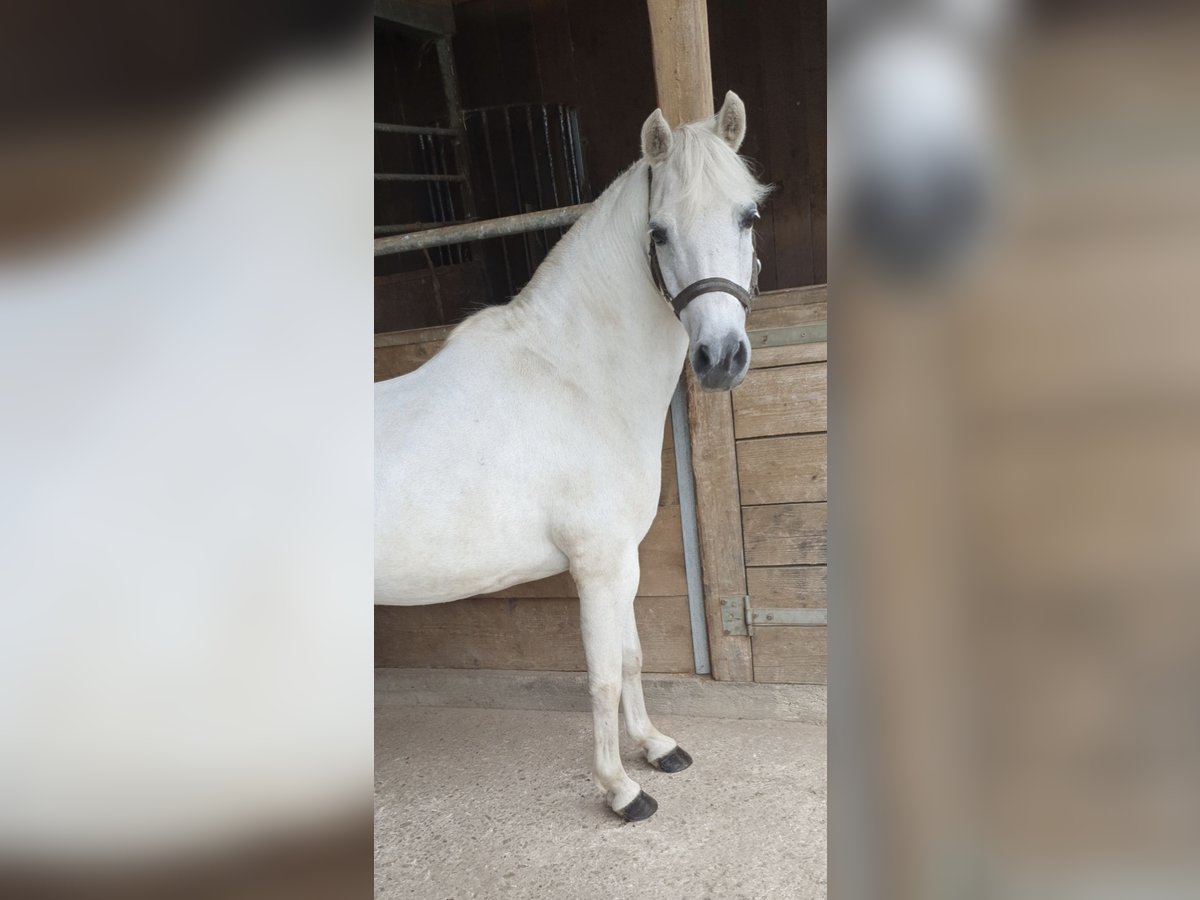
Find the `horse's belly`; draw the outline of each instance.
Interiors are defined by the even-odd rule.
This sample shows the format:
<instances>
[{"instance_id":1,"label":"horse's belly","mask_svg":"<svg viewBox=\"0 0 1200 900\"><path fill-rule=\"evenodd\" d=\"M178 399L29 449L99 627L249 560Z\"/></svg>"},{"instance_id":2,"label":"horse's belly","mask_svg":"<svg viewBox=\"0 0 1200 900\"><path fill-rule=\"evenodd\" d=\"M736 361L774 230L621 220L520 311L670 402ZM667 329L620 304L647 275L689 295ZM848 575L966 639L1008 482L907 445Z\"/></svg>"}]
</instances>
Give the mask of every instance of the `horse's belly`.
<instances>
[{"instance_id":1,"label":"horse's belly","mask_svg":"<svg viewBox=\"0 0 1200 900\"><path fill-rule=\"evenodd\" d=\"M477 528L449 531L436 525L437 515L416 519L410 523L381 521L377 527L375 573L375 602L384 605L416 605L444 602L495 591L562 572L569 566L566 557L548 539L540 538L534 530L492 531L490 523L477 522Z\"/></svg>"}]
</instances>

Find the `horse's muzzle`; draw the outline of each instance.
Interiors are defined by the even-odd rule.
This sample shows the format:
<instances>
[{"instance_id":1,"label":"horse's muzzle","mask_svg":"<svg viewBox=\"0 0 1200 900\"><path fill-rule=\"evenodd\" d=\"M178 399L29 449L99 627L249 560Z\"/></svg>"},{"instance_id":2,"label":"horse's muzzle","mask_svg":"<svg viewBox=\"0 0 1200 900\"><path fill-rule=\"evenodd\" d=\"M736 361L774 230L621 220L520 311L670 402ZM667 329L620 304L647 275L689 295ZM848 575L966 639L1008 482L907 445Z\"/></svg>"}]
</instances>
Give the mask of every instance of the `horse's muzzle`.
<instances>
[{"instance_id":1,"label":"horse's muzzle","mask_svg":"<svg viewBox=\"0 0 1200 900\"><path fill-rule=\"evenodd\" d=\"M694 347L691 356L692 366L702 387L711 391L730 390L742 382L749 367L750 357L750 348L747 340L743 335L731 333L719 341L713 342L703 342Z\"/></svg>"}]
</instances>

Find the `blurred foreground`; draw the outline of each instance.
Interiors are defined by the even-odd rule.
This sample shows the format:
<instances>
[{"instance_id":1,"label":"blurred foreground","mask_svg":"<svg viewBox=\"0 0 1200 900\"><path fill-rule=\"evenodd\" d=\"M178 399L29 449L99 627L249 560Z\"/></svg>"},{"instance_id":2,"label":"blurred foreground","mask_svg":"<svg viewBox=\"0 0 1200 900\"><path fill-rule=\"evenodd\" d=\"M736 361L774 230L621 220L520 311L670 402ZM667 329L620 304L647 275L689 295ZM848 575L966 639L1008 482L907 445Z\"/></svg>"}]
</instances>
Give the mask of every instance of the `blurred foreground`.
<instances>
[{"instance_id":1,"label":"blurred foreground","mask_svg":"<svg viewBox=\"0 0 1200 900\"><path fill-rule=\"evenodd\" d=\"M371 789L371 261L371 70L366 18L307 5L216 3L205 6L104 4L104 12L55 7L61 30L38 7L11 8L3 39L6 80L0 175L0 608L0 896L337 897L369 893Z\"/></svg>"},{"instance_id":2,"label":"blurred foreground","mask_svg":"<svg viewBox=\"0 0 1200 900\"><path fill-rule=\"evenodd\" d=\"M1200 60L1200 18L1193 13L1047 4L1015 17L995 57L975 57L993 101L995 204L975 236L934 265L896 265L850 217L848 194L830 196L845 225L831 256L830 601L830 894L835 900L1005 898L1184 898L1200 891L1200 330ZM831 122L856 111L831 109Z\"/></svg>"}]
</instances>

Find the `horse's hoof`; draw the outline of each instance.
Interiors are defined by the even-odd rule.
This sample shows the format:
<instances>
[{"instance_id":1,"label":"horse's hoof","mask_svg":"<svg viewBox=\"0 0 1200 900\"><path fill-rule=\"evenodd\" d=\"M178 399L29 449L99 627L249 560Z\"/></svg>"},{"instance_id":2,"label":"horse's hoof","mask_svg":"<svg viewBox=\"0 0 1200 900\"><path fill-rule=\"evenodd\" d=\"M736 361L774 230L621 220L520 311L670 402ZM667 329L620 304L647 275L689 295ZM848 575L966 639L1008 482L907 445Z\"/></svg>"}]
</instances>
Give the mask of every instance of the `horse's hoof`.
<instances>
[{"instance_id":1,"label":"horse's hoof","mask_svg":"<svg viewBox=\"0 0 1200 900\"><path fill-rule=\"evenodd\" d=\"M631 802L621 809L617 810L617 814L626 821L633 822L647 819L656 812L658 805L654 799L642 790Z\"/></svg>"},{"instance_id":2,"label":"horse's hoof","mask_svg":"<svg viewBox=\"0 0 1200 900\"><path fill-rule=\"evenodd\" d=\"M652 763L656 767L662 772L671 773L681 772L689 767L693 761L689 754L681 747L677 746L674 750Z\"/></svg>"}]
</instances>

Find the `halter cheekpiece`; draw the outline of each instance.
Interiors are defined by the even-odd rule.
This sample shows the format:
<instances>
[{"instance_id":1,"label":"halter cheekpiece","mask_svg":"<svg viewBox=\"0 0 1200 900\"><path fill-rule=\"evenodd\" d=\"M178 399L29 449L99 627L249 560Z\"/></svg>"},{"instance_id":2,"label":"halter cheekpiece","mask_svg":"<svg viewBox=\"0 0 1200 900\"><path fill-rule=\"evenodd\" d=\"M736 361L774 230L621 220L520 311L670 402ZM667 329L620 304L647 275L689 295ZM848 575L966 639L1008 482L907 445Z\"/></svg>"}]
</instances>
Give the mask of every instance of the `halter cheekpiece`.
<instances>
[{"instance_id":1,"label":"halter cheekpiece","mask_svg":"<svg viewBox=\"0 0 1200 900\"><path fill-rule=\"evenodd\" d=\"M751 282L749 290L730 280L718 277L703 278L689 284L673 297L670 293L663 277L657 254L657 245L652 238L649 247L649 264L652 278L656 287L664 298L670 304L678 319L691 301L702 294L714 292L724 292L736 298L748 314L754 297L758 295L758 278L760 263L755 252L753 257ZM652 168L648 162L647 166L648 180L648 210L652 191Z\"/></svg>"}]
</instances>

